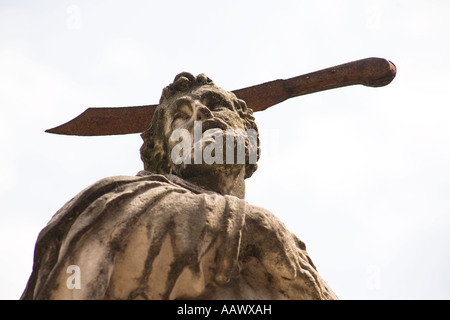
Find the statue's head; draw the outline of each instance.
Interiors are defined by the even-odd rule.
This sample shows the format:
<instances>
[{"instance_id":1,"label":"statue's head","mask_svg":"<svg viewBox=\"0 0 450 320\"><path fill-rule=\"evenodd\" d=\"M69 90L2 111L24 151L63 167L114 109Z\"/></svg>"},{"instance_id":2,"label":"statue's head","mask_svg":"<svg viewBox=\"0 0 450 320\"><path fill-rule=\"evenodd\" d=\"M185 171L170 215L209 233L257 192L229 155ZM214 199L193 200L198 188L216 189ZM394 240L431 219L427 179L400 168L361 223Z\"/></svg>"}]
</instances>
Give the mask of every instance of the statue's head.
<instances>
[{"instance_id":1,"label":"statue's head","mask_svg":"<svg viewBox=\"0 0 450 320\"><path fill-rule=\"evenodd\" d=\"M260 153L258 131L252 111L243 100L239 99L232 93L217 87L212 80L202 74L196 77L189 73L181 73L175 77L174 82L164 89L158 106L155 111L150 125L146 131L141 135L144 141L140 151L145 170L155 173L168 173L177 175L183 178L189 178L195 176L216 174L245 168L245 178L250 177L257 168L256 162ZM212 142L216 143L221 140L223 148L214 149L213 154L219 150L230 152L231 147L235 161L230 163L225 153L221 163L212 163L195 157L199 155L199 150L204 151ZM189 150L183 149L184 156L189 156L182 163L174 162L174 153L177 157L181 143L184 147L189 146ZM244 150L245 146L245 162L237 160L239 150ZM228 142L230 131L236 136L232 145ZM199 134L203 134L200 145L194 146ZM249 137L248 132L252 132L255 136ZM222 134L222 140L216 138Z\"/></svg>"}]
</instances>

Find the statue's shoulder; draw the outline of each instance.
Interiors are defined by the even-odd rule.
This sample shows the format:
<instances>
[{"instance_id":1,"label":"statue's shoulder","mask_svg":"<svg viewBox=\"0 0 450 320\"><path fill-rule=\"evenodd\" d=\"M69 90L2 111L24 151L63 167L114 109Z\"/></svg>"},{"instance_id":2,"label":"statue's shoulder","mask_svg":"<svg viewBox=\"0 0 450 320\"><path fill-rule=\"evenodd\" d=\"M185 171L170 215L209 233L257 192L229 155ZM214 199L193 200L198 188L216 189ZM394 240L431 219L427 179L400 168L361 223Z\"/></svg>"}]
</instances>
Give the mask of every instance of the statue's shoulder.
<instances>
[{"instance_id":1,"label":"statue's shoulder","mask_svg":"<svg viewBox=\"0 0 450 320\"><path fill-rule=\"evenodd\" d=\"M161 187L169 187L177 189L183 189L187 191L191 191L197 193L207 193L209 192L176 176L168 174L157 174L144 170L138 172L136 176L122 175L112 176L101 179L90 185L80 192L71 200L69 202L83 198L88 201L93 200L107 194L120 192L126 189L130 191L134 190L139 191L143 189L149 189Z\"/></svg>"},{"instance_id":2,"label":"statue's shoulder","mask_svg":"<svg viewBox=\"0 0 450 320\"><path fill-rule=\"evenodd\" d=\"M141 171L136 176L120 175L103 178L91 184L77 194L63 205L53 216L47 225L52 225L62 219L73 219L72 215L77 215L84 211L94 203L106 203L118 197L132 197L138 195L144 191L153 190L156 195L158 190L169 189L176 190L181 193L190 191L173 182L164 175ZM147 195L152 195L148 191Z\"/></svg>"}]
</instances>

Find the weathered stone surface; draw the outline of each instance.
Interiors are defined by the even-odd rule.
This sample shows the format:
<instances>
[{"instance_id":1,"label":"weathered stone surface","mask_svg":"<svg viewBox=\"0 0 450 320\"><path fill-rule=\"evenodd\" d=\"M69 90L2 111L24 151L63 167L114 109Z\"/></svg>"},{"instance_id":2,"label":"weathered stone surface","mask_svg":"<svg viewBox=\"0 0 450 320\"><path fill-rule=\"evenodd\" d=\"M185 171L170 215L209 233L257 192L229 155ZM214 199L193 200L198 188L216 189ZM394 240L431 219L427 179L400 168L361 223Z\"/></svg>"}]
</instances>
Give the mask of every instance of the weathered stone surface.
<instances>
[{"instance_id":1,"label":"weathered stone surface","mask_svg":"<svg viewBox=\"0 0 450 320\"><path fill-rule=\"evenodd\" d=\"M186 141L194 140L195 121L202 121L203 129L218 128L219 135L229 129L257 130L251 110L233 94L215 86L211 80L203 75L196 77L183 72L165 89L150 126L142 135L144 143L140 151L145 170L134 177L120 176L103 179L82 191L58 211L39 235L36 245L33 270L21 299L336 299L335 295L319 275L306 250L304 243L293 234L269 211L249 204L245 200L245 178L250 177L257 168L256 164L249 162L251 147L248 137L243 137L246 162L229 164L201 162L174 163L169 156L173 147L172 132L181 128L186 130ZM201 145L202 151L215 141L208 140ZM239 148L237 142L230 150L234 154ZM259 158L259 139L255 148Z\"/></svg>"},{"instance_id":2,"label":"weathered stone surface","mask_svg":"<svg viewBox=\"0 0 450 320\"><path fill-rule=\"evenodd\" d=\"M39 236L36 247L34 270L22 298L29 299L330 299L337 298L319 275L306 251L304 244L294 235L271 213L261 208L253 206L234 196L224 196L200 188L172 175L157 175L143 171L135 177L114 177L101 180L83 191L59 210ZM72 264L80 267L80 289L69 289L66 284L69 275L66 270Z\"/></svg>"}]
</instances>

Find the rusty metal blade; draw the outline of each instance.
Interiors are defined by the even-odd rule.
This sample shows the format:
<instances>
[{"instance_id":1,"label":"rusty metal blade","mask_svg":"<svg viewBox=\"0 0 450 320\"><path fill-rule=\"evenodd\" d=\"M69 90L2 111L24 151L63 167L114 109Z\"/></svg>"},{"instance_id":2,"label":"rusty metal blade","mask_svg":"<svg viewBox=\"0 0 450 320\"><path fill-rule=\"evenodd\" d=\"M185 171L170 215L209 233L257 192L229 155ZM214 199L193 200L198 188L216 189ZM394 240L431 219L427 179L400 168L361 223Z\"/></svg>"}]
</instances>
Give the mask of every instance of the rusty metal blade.
<instances>
[{"instance_id":1,"label":"rusty metal blade","mask_svg":"<svg viewBox=\"0 0 450 320\"><path fill-rule=\"evenodd\" d=\"M381 58L368 58L332 67L285 80L281 79L233 91L237 97L244 100L253 111L261 111L290 98L321 91L358 84L374 87L387 86L396 76L396 67L392 62ZM134 107L89 108L79 116L64 124L54 128L46 130L46 132L58 134L88 136L140 133L146 130L150 124L154 112L157 105L146 105Z\"/></svg>"},{"instance_id":2,"label":"rusty metal blade","mask_svg":"<svg viewBox=\"0 0 450 320\"><path fill-rule=\"evenodd\" d=\"M54 128L45 131L49 133L69 135L89 136L108 135L114 135L136 133L141 133L149 126L154 112L157 105L145 105L143 106L119 107L89 108L75 118L66 123Z\"/></svg>"}]
</instances>

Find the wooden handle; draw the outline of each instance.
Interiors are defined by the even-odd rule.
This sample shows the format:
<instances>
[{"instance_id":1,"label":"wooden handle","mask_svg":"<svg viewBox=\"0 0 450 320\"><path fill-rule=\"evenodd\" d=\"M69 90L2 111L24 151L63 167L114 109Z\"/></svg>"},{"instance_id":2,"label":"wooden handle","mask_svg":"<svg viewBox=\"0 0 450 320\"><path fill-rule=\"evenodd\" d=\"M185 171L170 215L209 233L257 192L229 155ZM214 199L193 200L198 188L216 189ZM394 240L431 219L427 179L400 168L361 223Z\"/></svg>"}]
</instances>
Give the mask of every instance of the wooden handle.
<instances>
[{"instance_id":1,"label":"wooden handle","mask_svg":"<svg viewBox=\"0 0 450 320\"><path fill-rule=\"evenodd\" d=\"M266 109L287 99L307 94L351 85L360 84L372 87L378 87L387 85L395 78L396 72L396 68L394 64L386 59L378 58L367 58L310 73L285 80L276 80L238 90L233 91L237 97L246 101L247 105L255 111L261 111Z\"/></svg>"}]
</instances>

